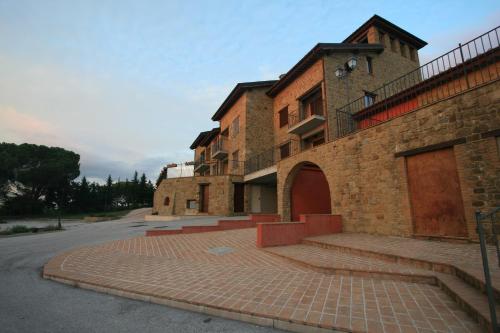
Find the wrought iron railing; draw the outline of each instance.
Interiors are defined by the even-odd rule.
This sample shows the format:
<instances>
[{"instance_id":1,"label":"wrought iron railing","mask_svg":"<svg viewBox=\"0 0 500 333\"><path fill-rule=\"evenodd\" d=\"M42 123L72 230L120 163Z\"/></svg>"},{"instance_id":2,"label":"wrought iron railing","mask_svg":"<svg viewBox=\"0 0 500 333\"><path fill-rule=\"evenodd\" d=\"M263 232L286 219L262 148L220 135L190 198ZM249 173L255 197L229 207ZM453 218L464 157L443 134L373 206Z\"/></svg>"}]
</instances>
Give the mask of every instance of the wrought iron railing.
<instances>
[{"instance_id":1,"label":"wrought iron railing","mask_svg":"<svg viewBox=\"0 0 500 333\"><path fill-rule=\"evenodd\" d=\"M498 238L500 235L500 207L498 207L490 212L483 214L480 212L476 212L477 231L479 236L481 253L484 273L486 289L488 299L490 314L492 328L492 332L496 333L500 332L500 328L496 314L496 302L491 280L489 261L488 258L487 243L492 243L496 246L497 262L498 266L500 267L500 259L499 242Z\"/></svg>"},{"instance_id":2,"label":"wrought iron railing","mask_svg":"<svg viewBox=\"0 0 500 333\"><path fill-rule=\"evenodd\" d=\"M216 153L223 151L223 152L227 152L228 148L228 141L224 136L220 136L218 139L211 144L211 153L213 157Z\"/></svg>"},{"instance_id":3,"label":"wrought iron railing","mask_svg":"<svg viewBox=\"0 0 500 333\"><path fill-rule=\"evenodd\" d=\"M310 112L297 112L299 111L291 113L288 115L288 128L290 128L307 119L315 115L320 116L324 116L323 112L312 113Z\"/></svg>"},{"instance_id":4,"label":"wrought iron railing","mask_svg":"<svg viewBox=\"0 0 500 333\"><path fill-rule=\"evenodd\" d=\"M270 167L274 165L281 160L289 157L295 155L300 152L300 142L296 140L289 140L289 141L282 143L267 150L261 153L253 155L246 160L244 170L245 175ZM281 147L288 145L288 155L283 155Z\"/></svg>"},{"instance_id":5,"label":"wrought iron railing","mask_svg":"<svg viewBox=\"0 0 500 333\"><path fill-rule=\"evenodd\" d=\"M368 104L365 95L336 110L337 122L337 137L342 137L363 128L371 126L390 119L395 116L458 94L467 90L499 78L499 68L495 64L499 61L500 27L499 26L472 40L452 50L414 70L392 81L386 83L370 93L371 98Z\"/></svg>"}]
</instances>

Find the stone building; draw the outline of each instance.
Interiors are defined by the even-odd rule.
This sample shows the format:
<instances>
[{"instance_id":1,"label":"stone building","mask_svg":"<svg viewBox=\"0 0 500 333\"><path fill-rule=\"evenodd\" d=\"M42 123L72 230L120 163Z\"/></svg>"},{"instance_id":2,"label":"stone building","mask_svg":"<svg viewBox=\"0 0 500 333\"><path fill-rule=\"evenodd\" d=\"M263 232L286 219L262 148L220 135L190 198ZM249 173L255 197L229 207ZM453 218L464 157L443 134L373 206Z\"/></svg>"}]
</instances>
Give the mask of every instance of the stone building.
<instances>
[{"instance_id":1,"label":"stone building","mask_svg":"<svg viewBox=\"0 0 500 333\"><path fill-rule=\"evenodd\" d=\"M298 221L300 213L341 214L345 230L389 235L468 239L475 237L474 212L500 206L500 146L499 31L498 27L426 64L420 65L418 50L426 45L424 41L375 14L341 43L319 43L277 81L238 84L211 119L220 122L220 127L200 134L191 147L195 152L196 177L164 180L155 195L155 211L172 214L163 204L166 196L176 195L185 207L188 196L197 203L202 202L206 183L210 189L208 213L221 214L260 212L277 212L283 221ZM231 137L232 128L239 116L239 136ZM225 152L224 157L215 159L214 147ZM208 211L198 204L192 213ZM185 209L174 214L189 213Z\"/></svg>"}]
</instances>

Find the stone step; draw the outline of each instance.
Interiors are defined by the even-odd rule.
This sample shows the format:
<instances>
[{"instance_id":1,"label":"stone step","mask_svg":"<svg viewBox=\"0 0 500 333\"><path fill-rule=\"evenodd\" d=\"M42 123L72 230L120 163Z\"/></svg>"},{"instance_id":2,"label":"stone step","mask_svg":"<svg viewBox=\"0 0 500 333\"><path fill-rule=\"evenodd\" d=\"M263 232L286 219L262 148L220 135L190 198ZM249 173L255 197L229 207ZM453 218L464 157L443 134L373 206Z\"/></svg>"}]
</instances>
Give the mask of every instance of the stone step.
<instances>
[{"instance_id":1,"label":"stone step","mask_svg":"<svg viewBox=\"0 0 500 333\"><path fill-rule=\"evenodd\" d=\"M461 279L455 276L447 274L436 273L439 287L457 302L459 306L476 320L482 328L489 332L493 332L487 296L482 293L475 288L466 283ZM500 317L500 304L496 303L496 310L497 322Z\"/></svg>"},{"instance_id":2,"label":"stone step","mask_svg":"<svg viewBox=\"0 0 500 333\"><path fill-rule=\"evenodd\" d=\"M263 249L267 252L292 261L298 264L323 273L337 275L355 276L362 277L410 282L437 285L437 281L434 272L400 265L377 259L347 253L333 249L326 249L315 246L303 244L298 245L271 247Z\"/></svg>"},{"instance_id":3,"label":"stone step","mask_svg":"<svg viewBox=\"0 0 500 333\"><path fill-rule=\"evenodd\" d=\"M486 289L483 279L483 274L482 267L478 265L472 267L469 265L460 266L451 264L447 262L430 259L425 260L414 256L396 254L394 250L385 252L380 247L376 249L369 249L368 246L350 245L330 239L328 236L321 236L304 239L301 243L326 249L335 250L346 254L355 255L387 262L423 270L449 274L457 277L477 290L484 294ZM492 279L494 283L493 287L495 299L500 303L500 291L495 283L495 279L499 277L496 267L492 266Z\"/></svg>"},{"instance_id":4,"label":"stone step","mask_svg":"<svg viewBox=\"0 0 500 333\"><path fill-rule=\"evenodd\" d=\"M264 248L264 251L284 258L302 266L327 274L354 276L377 279L386 279L417 283L425 283L439 286L447 294L465 311L487 331L492 331L487 297L483 293L460 278L452 274L447 274L418 268L371 257L353 254L334 248L324 248L314 245L300 244L296 245ZM500 305L497 305L497 318L500 318Z\"/></svg>"}]
</instances>

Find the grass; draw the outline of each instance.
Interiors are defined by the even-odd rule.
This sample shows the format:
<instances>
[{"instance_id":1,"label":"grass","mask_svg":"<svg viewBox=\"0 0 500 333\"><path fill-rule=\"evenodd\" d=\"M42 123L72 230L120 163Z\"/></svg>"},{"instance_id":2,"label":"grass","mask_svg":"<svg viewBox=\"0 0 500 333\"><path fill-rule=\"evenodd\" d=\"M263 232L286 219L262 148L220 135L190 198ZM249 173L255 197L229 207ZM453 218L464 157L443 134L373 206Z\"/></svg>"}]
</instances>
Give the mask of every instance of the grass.
<instances>
[{"instance_id":1,"label":"grass","mask_svg":"<svg viewBox=\"0 0 500 333\"><path fill-rule=\"evenodd\" d=\"M39 228L37 227L29 227L22 225L16 225L14 226L0 231L0 235L4 236L17 234L30 233L47 232L65 230L61 228L60 228L56 225L51 225L44 227Z\"/></svg>"},{"instance_id":2,"label":"grass","mask_svg":"<svg viewBox=\"0 0 500 333\"><path fill-rule=\"evenodd\" d=\"M94 212L72 213L66 213L62 214L61 218L66 219L70 219L79 220L83 219L88 216L103 217L110 217L114 219L117 219L122 217L129 213L133 209L121 209L123 210L118 210L99 212ZM17 219L53 219L58 217L58 212L51 212L46 214L38 215L12 216L8 218ZM7 223L2 221L0 217L0 223Z\"/></svg>"}]
</instances>

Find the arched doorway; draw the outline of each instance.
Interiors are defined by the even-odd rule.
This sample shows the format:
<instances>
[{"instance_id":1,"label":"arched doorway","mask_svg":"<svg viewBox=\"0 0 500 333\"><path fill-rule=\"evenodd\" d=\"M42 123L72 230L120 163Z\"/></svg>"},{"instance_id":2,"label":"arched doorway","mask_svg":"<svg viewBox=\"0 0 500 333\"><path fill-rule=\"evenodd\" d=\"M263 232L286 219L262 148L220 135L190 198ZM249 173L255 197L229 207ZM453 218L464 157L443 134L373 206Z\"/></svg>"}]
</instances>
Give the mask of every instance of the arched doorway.
<instances>
[{"instance_id":1,"label":"arched doorway","mask_svg":"<svg viewBox=\"0 0 500 333\"><path fill-rule=\"evenodd\" d=\"M304 163L296 172L290 190L290 197L291 217L292 221L299 221L300 214L331 214L331 199L329 186L325 175L321 169L316 165L311 163Z\"/></svg>"}]
</instances>

